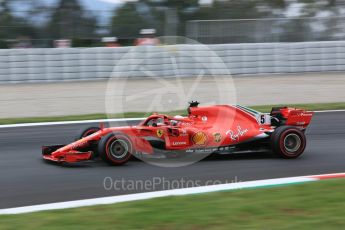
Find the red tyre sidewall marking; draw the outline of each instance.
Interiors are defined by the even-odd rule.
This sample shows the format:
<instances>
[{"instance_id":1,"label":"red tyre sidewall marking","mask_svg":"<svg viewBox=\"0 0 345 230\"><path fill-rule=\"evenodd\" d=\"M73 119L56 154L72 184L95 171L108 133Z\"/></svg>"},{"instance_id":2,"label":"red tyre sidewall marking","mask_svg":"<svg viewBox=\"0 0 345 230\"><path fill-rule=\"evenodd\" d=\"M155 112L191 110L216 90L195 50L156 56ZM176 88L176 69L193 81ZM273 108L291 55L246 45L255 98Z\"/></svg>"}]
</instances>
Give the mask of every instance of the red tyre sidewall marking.
<instances>
[{"instance_id":1,"label":"red tyre sidewall marking","mask_svg":"<svg viewBox=\"0 0 345 230\"><path fill-rule=\"evenodd\" d=\"M279 146L281 151L284 155L288 157L295 156L301 154L305 148L306 142L305 143L305 138L303 138L299 132L292 129L291 130L287 130L282 133L280 137L280 146ZM285 137L290 133L292 133L297 134L301 141L301 147L295 153L291 153L286 150L285 147L285 142L284 144Z\"/></svg>"},{"instance_id":2,"label":"red tyre sidewall marking","mask_svg":"<svg viewBox=\"0 0 345 230\"><path fill-rule=\"evenodd\" d=\"M107 157L107 158L115 163L121 163L125 162L130 158L132 151L132 145L130 141L126 136L120 135L115 135L108 140L106 144L106 149L105 149ZM120 139L118 138L120 137L126 140L127 143L129 148L128 149L129 154L122 160L117 160L113 158L108 150L109 148L110 143L114 140Z\"/></svg>"}]
</instances>

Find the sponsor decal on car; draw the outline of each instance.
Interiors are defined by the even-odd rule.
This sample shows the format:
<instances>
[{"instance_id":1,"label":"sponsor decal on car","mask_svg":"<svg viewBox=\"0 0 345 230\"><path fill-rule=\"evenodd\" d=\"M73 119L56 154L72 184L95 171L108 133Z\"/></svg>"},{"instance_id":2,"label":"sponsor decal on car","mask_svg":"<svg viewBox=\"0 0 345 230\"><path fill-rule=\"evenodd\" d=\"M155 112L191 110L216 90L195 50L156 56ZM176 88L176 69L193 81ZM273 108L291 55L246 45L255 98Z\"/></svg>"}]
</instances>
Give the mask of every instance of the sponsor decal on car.
<instances>
[{"instance_id":1,"label":"sponsor decal on car","mask_svg":"<svg viewBox=\"0 0 345 230\"><path fill-rule=\"evenodd\" d=\"M238 125L236 130L229 130L226 132L226 136L227 134L231 139L233 141L238 141L241 139L239 138L243 136L250 130L246 129L244 129L240 126L239 127Z\"/></svg>"},{"instance_id":2,"label":"sponsor decal on car","mask_svg":"<svg viewBox=\"0 0 345 230\"><path fill-rule=\"evenodd\" d=\"M188 122L181 122L180 125L183 126L192 126L192 123Z\"/></svg>"},{"instance_id":3,"label":"sponsor decal on car","mask_svg":"<svg viewBox=\"0 0 345 230\"><path fill-rule=\"evenodd\" d=\"M300 113L299 116L308 117L314 116L312 115L314 114L309 113Z\"/></svg>"},{"instance_id":4,"label":"sponsor decal on car","mask_svg":"<svg viewBox=\"0 0 345 230\"><path fill-rule=\"evenodd\" d=\"M162 137L164 133L165 132L161 129L158 129L157 131L157 135L158 137Z\"/></svg>"},{"instance_id":5,"label":"sponsor decal on car","mask_svg":"<svg viewBox=\"0 0 345 230\"><path fill-rule=\"evenodd\" d=\"M193 143L196 145L205 145L207 141L207 137L205 133L203 132L198 132L194 134L192 138Z\"/></svg>"},{"instance_id":6,"label":"sponsor decal on car","mask_svg":"<svg viewBox=\"0 0 345 230\"><path fill-rule=\"evenodd\" d=\"M222 138L222 135L219 133L215 133L213 134L214 138L214 141L217 143L221 142Z\"/></svg>"},{"instance_id":7,"label":"sponsor decal on car","mask_svg":"<svg viewBox=\"0 0 345 230\"><path fill-rule=\"evenodd\" d=\"M307 122L296 122L296 125L303 125Z\"/></svg>"},{"instance_id":8,"label":"sponsor decal on car","mask_svg":"<svg viewBox=\"0 0 345 230\"><path fill-rule=\"evenodd\" d=\"M208 153L221 152L228 151L226 152L234 150L236 148L233 146L224 146L222 147L205 148L189 149L188 150L187 148L186 153Z\"/></svg>"},{"instance_id":9,"label":"sponsor decal on car","mask_svg":"<svg viewBox=\"0 0 345 230\"><path fill-rule=\"evenodd\" d=\"M84 147L87 143L87 142L83 140L80 140L76 142L72 145L72 149L74 150L78 150L76 149L80 148Z\"/></svg>"},{"instance_id":10,"label":"sponsor decal on car","mask_svg":"<svg viewBox=\"0 0 345 230\"><path fill-rule=\"evenodd\" d=\"M207 116L203 116L202 119L203 122L207 122L208 119Z\"/></svg>"},{"instance_id":11,"label":"sponsor decal on car","mask_svg":"<svg viewBox=\"0 0 345 230\"><path fill-rule=\"evenodd\" d=\"M174 143L173 141L173 146L176 146L187 145L187 142L183 141L175 141Z\"/></svg>"}]
</instances>

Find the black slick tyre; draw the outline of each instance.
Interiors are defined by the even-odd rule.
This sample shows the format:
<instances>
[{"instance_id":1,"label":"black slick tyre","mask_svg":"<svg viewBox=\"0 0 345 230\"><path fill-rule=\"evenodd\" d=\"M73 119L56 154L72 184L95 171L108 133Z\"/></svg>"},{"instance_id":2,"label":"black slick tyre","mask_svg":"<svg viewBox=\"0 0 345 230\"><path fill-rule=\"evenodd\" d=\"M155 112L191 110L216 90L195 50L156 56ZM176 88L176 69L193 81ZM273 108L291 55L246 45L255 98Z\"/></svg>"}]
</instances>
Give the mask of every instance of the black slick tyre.
<instances>
[{"instance_id":1,"label":"black slick tyre","mask_svg":"<svg viewBox=\"0 0 345 230\"><path fill-rule=\"evenodd\" d=\"M110 165L116 165L114 166L122 165L128 162L130 159L133 153L133 145L130 139L127 135L120 133L110 133L103 137L102 137L98 144L98 151L100 155L101 158Z\"/></svg>"},{"instance_id":2,"label":"black slick tyre","mask_svg":"<svg viewBox=\"0 0 345 230\"><path fill-rule=\"evenodd\" d=\"M297 128L292 126L283 126L276 128L276 129L271 136L271 145L273 153L278 156L286 159L290 159L299 157L304 151L306 146L306 138L304 132Z\"/></svg>"}]
</instances>

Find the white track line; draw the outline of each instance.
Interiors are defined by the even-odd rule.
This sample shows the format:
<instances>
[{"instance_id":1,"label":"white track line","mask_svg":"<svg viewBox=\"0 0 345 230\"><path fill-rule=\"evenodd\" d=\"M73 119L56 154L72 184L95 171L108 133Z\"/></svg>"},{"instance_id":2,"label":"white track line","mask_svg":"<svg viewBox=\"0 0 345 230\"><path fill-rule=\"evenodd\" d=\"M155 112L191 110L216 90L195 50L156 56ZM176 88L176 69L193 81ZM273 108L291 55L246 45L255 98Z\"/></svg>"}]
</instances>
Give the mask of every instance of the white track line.
<instances>
[{"instance_id":1,"label":"white track line","mask_svg":"<svg viewBox=\"0 0 345 230\"><path fill-rule=\"evenodd\" d=\"M76 124L84 124L93 123L110 122L114 122L133 121L140 121L146 119L144 118L122 118L118 119L106 119L90 120L72 121L52 122L46 122L28 123L14 124L4 125L0 125L0 128L11 128L26 127L45 126L63 125Z\"/></svg>"},{"instance_id":2,"label":"white track line","mask_svg":"<svg viewBox=\"0 0 345 230\"><path fill-rule=\"evenodd\" d=\"M86 124L91 123L110 122L114 122L133 121L140 121L146 119L144 118L120 118L118 119L106 119L90 120L72 121L52 122L44 122L30 123L12 124L4 125L0 125L0 129L3 128L13 128L26 127L45 126L63 125L76 124ZM345 112L345 110L326 110L324 111L315 111L313 112L319 113L338 112Z\"/></svg>"},{"instance_id":3,"label":"white track line","mask_svg":"<svg viewBox=\"0 0 345 230\"><path fill-rule=\"evenodd\" d=\"M345 112L345 110L323 110L319 111L313 111L317 113L322 113L335 112Z\"/></svg>"},{"instance_id":4,"label":"white track line","mask_svg":"<svg viewBox=\"0 0 345 230\"><path fill-rule=\"evenodd\" d=\"M305 177L291 177L287 178L273 179L234 183L215 185L189 188L159 191L126 195L89 199L55 203L22 207L5 209L0 209L0 215L9 214L19 214L36 212L43 211L63 209L83 207L90 206L101 205L105 205L125 202L134 201L145 200L155 198L171 196L177 196L213 192L231 190L247 188L253 188L270 186L283 185L315 181L319 180L317 178Z\"/></svg>"}]
</instances>

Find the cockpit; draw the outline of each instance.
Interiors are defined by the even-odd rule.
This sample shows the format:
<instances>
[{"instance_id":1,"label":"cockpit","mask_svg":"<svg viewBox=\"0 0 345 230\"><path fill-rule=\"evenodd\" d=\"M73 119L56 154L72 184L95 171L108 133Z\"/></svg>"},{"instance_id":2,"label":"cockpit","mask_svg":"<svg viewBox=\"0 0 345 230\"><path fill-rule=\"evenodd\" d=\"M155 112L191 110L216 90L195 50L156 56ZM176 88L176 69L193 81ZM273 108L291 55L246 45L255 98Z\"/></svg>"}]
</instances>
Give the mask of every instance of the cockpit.
<instances>
[{"instance_id":1,"label":"cockpit","mask_svg":"<svg viewBox=\"0 0 345 230\"><path fill-rule=\"evenodd\" d=\"M178 126L185 118L181 116L169 117L165 115L153 115L149 117L141 124L144 126L153 127L172 126Z\"/></svg>"}]
</instances>

